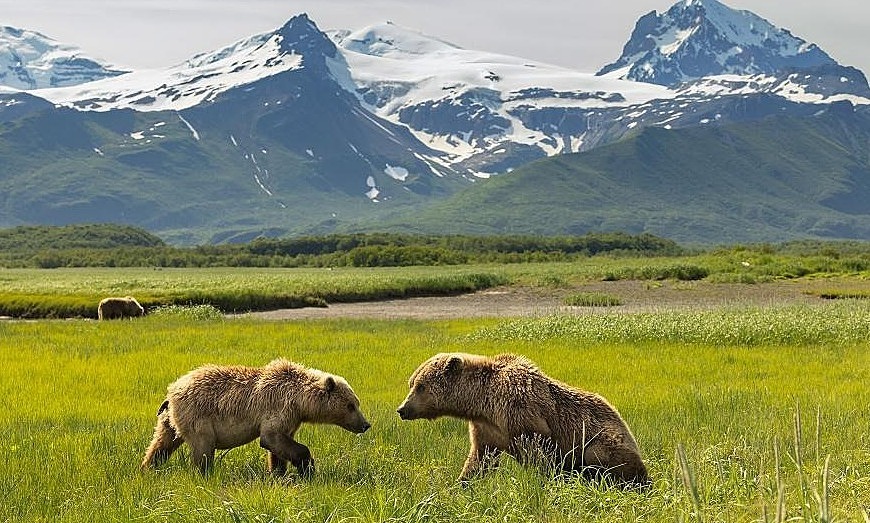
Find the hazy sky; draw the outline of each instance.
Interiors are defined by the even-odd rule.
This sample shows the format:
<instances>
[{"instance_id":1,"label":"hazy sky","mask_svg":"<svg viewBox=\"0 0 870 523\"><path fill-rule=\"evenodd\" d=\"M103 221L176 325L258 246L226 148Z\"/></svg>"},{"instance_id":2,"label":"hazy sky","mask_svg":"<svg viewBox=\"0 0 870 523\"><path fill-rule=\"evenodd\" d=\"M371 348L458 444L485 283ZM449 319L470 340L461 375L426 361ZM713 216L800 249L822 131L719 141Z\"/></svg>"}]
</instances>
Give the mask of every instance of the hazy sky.
<instances>
[{"instance_id":1,"label":"hazy sky","mask_svg":"<svg viewBox=\"0 0 870 523\"><path fill-rule=\"evenodd\" d=\"M306 12L321 29L357 29L387 20L448 41L465 48L498 52L593 72L618 57L638 18L649 11L666 11L674 2L666 0L541 0L534 2L511 0L82 0L0 0L0 24L39 31L61 42L79 46L92 56L123 66L134 68L172 66L199 52L210 51L256 33L274 30L295 14ZM726 0L732 8L747 9L821 47L842 64L855 66L870 74L870 2L864 0Z\"/></svg>"}]
</instances>

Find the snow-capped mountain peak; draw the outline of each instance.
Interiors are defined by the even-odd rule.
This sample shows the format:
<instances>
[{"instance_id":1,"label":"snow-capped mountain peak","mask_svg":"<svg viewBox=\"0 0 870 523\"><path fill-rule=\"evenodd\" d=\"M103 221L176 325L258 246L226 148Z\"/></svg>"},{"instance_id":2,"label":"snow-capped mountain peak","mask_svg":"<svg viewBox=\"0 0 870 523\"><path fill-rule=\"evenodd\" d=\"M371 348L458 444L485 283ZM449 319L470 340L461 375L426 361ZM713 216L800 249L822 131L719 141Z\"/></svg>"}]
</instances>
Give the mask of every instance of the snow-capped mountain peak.
<instances>
[{"instance_id":1,"label":"snow-capped mountain peak","mask_svg":"<svg viewBox=\"0 0 870 523\"><path fill-rule=\"evenodd\" d=\"M182 110L213 100L220 94L236 87L240 87L274 75L303 68L323 70L328 66L327 60L337 55L337 47L304 13L292 18L278 30L249 37L213 52L199 54L177 66L156 70L141 70L116 78L112 78L72 88L41 90L39 94L56 103L84 110L104 111L123 108L129 108L141 111Z\"/></svg>"},{"instance_id":2,"label":"snow-capped mountain peak","mask_svg":"<svg viewBox=\"0 0 870 523\"><path fill-rule=\"evenodd\" d=\"M448 52L459 48L451 43L396 25L390 22L371 26L352 32L335 33L334 39L341 47L349 51L366 55L399 59L408 56L430 54L440 52Z\"/></svg>"},{"instance_id":3,"label":"snow-capped mountain peak","mask_svg":"<svg viewBox=\"0 0 870 523\"><path fill-rule=\"evenodd\" d=\"M73 46L59 43L37 32L0 25L0 85L25 90L76 85L104 78L116 76L127 72L88 57L79 49Z\"/></svg>"},{"instance_id":4,"label":"snow-capped mountain peak","mask_svg":"<svg viewBox=\"0 0 870 523\"><path fill-rule=\"evenodd\" d=\"M443 154L447 163L472 166L467 170L478 176L486 175L479 167L483 156L503 155L514 144L526 151L529 158L555 153L580 150L586 143L587 119L576 115L584 111L642 103L658 98L669 98L672 94L664 87L627 81L608 79L526 59L487 52L464 49L436 38L388 22L350 32L332 33L348 65L355 87L354 92L369 110L383 119L407 128L425 145ZM571 129L560 129L558 138L551 135L559 122L572 121Z\"/></svg>"},{"instance_id":5,"label":"snow-capped mountain peak","mask_svg":"<svg viewBox=\"0 0 870 523\"><path fill-rule=\"evenodd\" d=\"M749 11L733 9L716 0L681 0L664 13L651 12L639 19L634 30L619 59L601 69L598 74L670 86L712 75L734 74L739 75L773 74L788 69L806 69L815 67L836 65L835 61L817 46L793 35L787 30L775 26L763 18Z\"/></svg>"}]
</instances>

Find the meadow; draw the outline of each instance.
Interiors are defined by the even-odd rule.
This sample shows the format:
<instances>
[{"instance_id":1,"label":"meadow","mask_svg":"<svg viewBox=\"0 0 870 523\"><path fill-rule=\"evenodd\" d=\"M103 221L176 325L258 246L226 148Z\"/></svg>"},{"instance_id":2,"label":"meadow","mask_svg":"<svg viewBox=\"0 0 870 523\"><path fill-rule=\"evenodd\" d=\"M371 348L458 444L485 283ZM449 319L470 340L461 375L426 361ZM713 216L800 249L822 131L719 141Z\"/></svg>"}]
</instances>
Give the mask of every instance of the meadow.
<instances>
[{"instance_id":1,"label":"meadow","mask_svg":"<svg viewBox=\"0 0 870 523\"><path fill-rule=\"evenodd\" d=\"M396 268L282 269L212 268L202 269L105 268L23 269L0 269L0 315L21 318L56 318L75 317L96 318L96 306L104 296L133 295L146 308L176 305L210 305L226 313L326 305L335 302L348 302L433 295L450 295L477 290L508 282L504 276L472 266L451 266L435 271L427 267Z\"/></svg>"},{"instance_id":2,"label":"meadow","mask_svg":"<svg viewBox=\"0 0 870 523\"><path fill-rule=\"evenodd\" d=\"M350 266L282 268L224 267L172 268L158 267L67 267L51 269L19 268L0 268L0 315L21 318L96 318L96 305L104 296L133 294L146 308L177 305L185 306L207 304L227 313L329 305L330 303L367 301L409 297L454 295L504 285L549 289L569 289L588 282L629 280L660 281L703 281L711 283L753 284L807 278L830 282L828 287L815 285L811 292L830 298L870 298L870 249L865 245L844 244L790 244L776 248L764 245L748 247L738 246L682 255L645 256L629 253L576 257L570 260L534 262L522 256L521 263L495 262L451 265L396 267L356 267ZM608 296L582 294L574 297L574 305L597 305L615 302Z\"/></svg>"},{"instance_id":3,"label":"meadow","mask_svg":"<svg viewBox=\"0 0 870 523\"><path fill-rule=\"evenodd\" d=\"M582 315L522 318L434 320L322 320L272 321L196 313L196 302L130 321L100 322L84 319L0 321L0 497L0 521L199 521L256 522L309 521L411 522L632 521L870 521L870 309L865 274L838 272L803 275L831 280L831 297L846 298L799 305L626 313L603 307ZM407 377L422 360L441 351L525 354L553 377L606 396L631 426L654 481L650 489L637 492L575 478L549 477L505 459L497 472L462 489L456 481L468 448L466 425L456 420L402 422L394 411L407 392ZM312 480L268 477L263 452L255 443L219 454L214 473L205 478L192 471L185 446L156 472L138 470L167 384L188 370L204 363L261 365L280 356L344 376L351 383L373 428L359 437L334 426L303 426L297 437L313 451L318 471ZM561 288L615 274L681 274L673 267L702 266L713 280L763 279L780 268L809 267L807 260L748 259L747 253L709 263L702 259L600 260L581 263L397 269L275 270L0 270L6 295L79 296L107 293L164 296L197 291L204 297L254 288L264 295L291 288L294 280L391 287L395 282L470 274L483 283Z\"/></svg>"}]
</instances>

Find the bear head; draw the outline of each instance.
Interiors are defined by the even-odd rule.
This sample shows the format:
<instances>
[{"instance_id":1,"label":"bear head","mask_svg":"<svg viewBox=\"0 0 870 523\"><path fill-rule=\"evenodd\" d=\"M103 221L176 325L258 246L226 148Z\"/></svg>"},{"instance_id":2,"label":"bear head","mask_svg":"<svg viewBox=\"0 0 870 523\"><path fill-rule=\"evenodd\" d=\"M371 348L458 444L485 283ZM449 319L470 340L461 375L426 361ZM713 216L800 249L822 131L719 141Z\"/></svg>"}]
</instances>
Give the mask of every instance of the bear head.
<instances>
[{"instance_id":1,"label":"bear head","mask_svg":"<svg viewBox=\"0 0 870 523\"><path fill-rule=\"evenodd\" d=\"M351 432L361 434L368 430L371 426L362 413L359 407L360 403L359 399L345 379L339 376L326 374L317 382L318 393L314 402L308 406L314 411L309 413L312 422L337 425Z\"/></svg>"},{"instance_id":2,"label":"bear head","mask_svg":"<svg viewBox=\"0 0 870 523\"><path fill-rule=\"evenodd\" d=\"M397 410L402 420L427 419L435 419L441 416L467 417L474 404L482 399L482 393L486 380L486 365L480 365L477 360L484 361L482 357L459 353L443 353L432 357L417 368L409 379L410 392Z\"/></svg>"},{"instance_id":3,"label":"bear head","mask_svg":"<svg viewBox=\"0 0 870 523\"><path fill-rule=\"evenodd\" d=\"M145 311L143 307L140 305L136 299L130 296L124 297L124 311L126 315L131 316L143 316Z\"/></svg>"}]
</instances>

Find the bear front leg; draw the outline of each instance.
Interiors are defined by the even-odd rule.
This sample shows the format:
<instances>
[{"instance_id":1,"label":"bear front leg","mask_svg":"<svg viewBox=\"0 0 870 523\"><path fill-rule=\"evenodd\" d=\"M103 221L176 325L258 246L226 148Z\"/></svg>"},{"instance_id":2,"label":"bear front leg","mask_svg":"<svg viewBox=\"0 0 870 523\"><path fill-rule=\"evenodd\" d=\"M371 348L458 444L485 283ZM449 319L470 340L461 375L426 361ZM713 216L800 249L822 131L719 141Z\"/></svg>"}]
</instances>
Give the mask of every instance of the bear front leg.
<instances>
[{"instance_id":1,"label":"bear front leg","mask_svg":"<svg viewBox=\"0 0 870 523\"><path fill-rule=\"evenodd\" d=\"M292 446L291 448L289 461L297 468L297 471L301 477L308 479L313 475L315 467L314 466L314 462L308 447L291 439Z\"/></svg>"},{"instance_id":2,"label":"bear front leg","mask_svg":"<svg viewBox=\"0 0 870 523\"><path fill-rule=\"evenodd\" d=\"M272 452L268 450L267 455L267 468L269 472L275 476L281 477L285 475L287 470L287 461L282 459Z\"/></svg>"},{"instance_id":3,"label":"bear front leg","mask_svg":"<svg viewBox=\"0 0 870 523\"><path fill-rule=\"evenodd\" d=\"M587 447L585 457L589 466L585 471L585 475L598 478L603 475L611 478L621 485L636 486L647 486L650 482L647 470L639 454L633 449L622 446L614 446L606 447L605 445L593 443Z\"/></svg>"},{"instance_id":4,"label":"bear front leg","mask_svg":"<svg viewBox=\"0 0 870 523\"><path fill-rule=\"evenodd\" d=\"M493 441L495 439L486 427L473 423L469 423L469 436L471 447L467 458L464 464L459 480L463 485L467 485L470 480L475 477L480 477L497 467L499 458L503 451L503 449Z\"/></svg>"},{"instance_id":5,"label":"bear front leg","mask_svg":"<svg viewBox=\"0 0 870 523\"><path fill-rule=\"evenodd\" d=\"M285 461L284 471L286 471L286 462L289 462L295 466L300 476L304 478L310 478L314 471L314 461L307 446L297 442L292 437L279 433L267 433L260 436L260 446L267 450L279 460ZM270 457L270 463L273 458Z\"/></svg>"}]
</instances>

